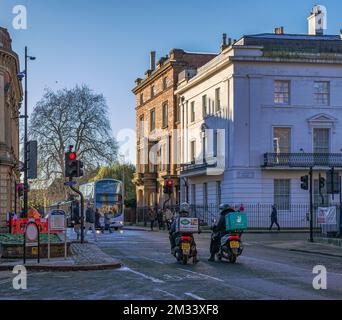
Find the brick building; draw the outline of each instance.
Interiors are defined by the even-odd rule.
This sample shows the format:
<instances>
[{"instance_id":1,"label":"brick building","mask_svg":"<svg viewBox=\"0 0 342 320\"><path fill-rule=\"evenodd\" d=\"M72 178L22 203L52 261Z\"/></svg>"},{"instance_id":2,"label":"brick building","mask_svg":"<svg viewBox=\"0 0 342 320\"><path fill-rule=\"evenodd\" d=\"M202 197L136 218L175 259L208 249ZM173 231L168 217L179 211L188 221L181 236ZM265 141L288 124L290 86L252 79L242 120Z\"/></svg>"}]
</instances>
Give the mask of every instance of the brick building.
<instances>
[{"instance_id":1,"label":"brick building","mask_svg":"<svg viewBox=\"0 0 342 320\"><path fill-rule=\"evenodd\" d=\"M16 53L13 52L11 46L11 39L7 30L0 27L0 229L6 225L6 215L9 211L13 211L16 205L16 183L20 180L19 163L19 109L22 98L22 88L17 76L19 72L19 59Z\"/></svg>"},{"instance_id":2,"label":"brick building","mask_svg":"<svg viewBox=\"0 0 342 320\"><path fill-rule=\"evenodd\" d=\"M176 135L175 130L180 128L180 117L177 99L174 93L176 89L179 74L186 69L195 69L203 65L215 57L215 54L207 54L186 52L180 49L172 49L167 57L163 57L156 63L156 56L155 52L151 52L150 61L150 69L145 72L145 79L138 78L133 92L136 97L136 121L137 143L137 171L134 178L134 182L136 187L138 207L147 206L151 206L156 204L163 205L165 198L163 194L163 187L165 178L171 178L174 182L174 190L170 204L175 204L179 203L179 167L176 160L180 158L176 151L177 146L180 142Z\"/></svg>"}]
</instances>

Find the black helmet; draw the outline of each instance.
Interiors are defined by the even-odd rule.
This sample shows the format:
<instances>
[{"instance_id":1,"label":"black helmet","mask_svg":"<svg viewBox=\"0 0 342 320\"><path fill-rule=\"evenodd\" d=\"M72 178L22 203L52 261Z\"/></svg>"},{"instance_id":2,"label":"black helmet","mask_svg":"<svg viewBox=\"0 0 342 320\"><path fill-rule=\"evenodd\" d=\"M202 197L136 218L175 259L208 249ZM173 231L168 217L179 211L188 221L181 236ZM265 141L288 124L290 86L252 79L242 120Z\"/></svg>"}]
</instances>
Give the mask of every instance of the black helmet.
<instances>
[{"instance_id":1,"label":"black helmet","mask_svg":"<svg viewBox=\"0 0 342 320\"><path fill-rule=\"evenodd\" d=\"M221 204L219 207L220 213L222 214L229 210L230 208L231 210L231 206L228 204Z\"/></svg>"}]
</instances>

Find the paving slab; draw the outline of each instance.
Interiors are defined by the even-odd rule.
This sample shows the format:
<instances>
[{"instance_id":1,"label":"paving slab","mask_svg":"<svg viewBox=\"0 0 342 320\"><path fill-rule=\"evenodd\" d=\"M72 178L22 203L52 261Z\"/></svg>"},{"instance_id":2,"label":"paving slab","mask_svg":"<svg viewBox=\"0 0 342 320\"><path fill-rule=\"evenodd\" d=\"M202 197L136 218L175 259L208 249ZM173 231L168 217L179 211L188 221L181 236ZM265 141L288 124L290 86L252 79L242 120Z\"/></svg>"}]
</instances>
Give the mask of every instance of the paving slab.
<instances>
[{"instance_id":1,"label":"paving slab","mask_svg":"<svg viewBox=\"0 0 342 320\"><path fill-rule=\"evenodd\" d=\"M44 272L53 271L57 272L80 271L90 271L112 269L116 269L121 267L121 263L115 259L103 252L99 247L91 243L80 244L82 243L72 243L71 248L72 256L66 259L62 258L41 259L40 263L36 260L27 260L25 266L28 271ZM23 260L8 260L0 259L0 271L12 270L16 265L23 265Z\"/></svg>"}]
</instances>

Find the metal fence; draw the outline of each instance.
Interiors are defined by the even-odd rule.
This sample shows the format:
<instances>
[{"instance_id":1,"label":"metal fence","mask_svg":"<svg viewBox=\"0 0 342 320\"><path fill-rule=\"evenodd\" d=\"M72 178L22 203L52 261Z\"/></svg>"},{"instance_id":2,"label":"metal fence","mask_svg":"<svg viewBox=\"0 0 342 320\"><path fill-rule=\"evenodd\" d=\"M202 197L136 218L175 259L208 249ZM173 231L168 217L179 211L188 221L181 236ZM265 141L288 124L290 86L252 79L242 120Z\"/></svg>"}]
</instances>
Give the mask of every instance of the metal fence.
<instances>
[{"instance_id":1,"label":"metal fence","mask_svg":"<svg viewBox=\"0 0 342 320\"><path fill-rule=\"evenodd\" d=\"M282 229L299 230L310 230L310 204L291 204L293 205L279 206L277 210L278 222ZM317 237L340 237L341 210L339 205L333 205L336 209L334 218L327 221L322 220L321 214L319 205L314 205L313 212L313 221L314 235ZM247 213L249 229L254 230L262 230L269 229L271 225L272 204L256 203L251 204L244 204L244 211ZM199 218L201 225L213 226L219 218L219 206L211 204L206 206L202 205L190 205L190 216ZM149 219L149 212L152 210L156 211L156 207L141 207L137 209L137 222L148 224ZM173 206L169 209L176 213L178 212L178 206ZM240 210L241 204L232 205L235 209Z\"/></svg>"}]
</instances>

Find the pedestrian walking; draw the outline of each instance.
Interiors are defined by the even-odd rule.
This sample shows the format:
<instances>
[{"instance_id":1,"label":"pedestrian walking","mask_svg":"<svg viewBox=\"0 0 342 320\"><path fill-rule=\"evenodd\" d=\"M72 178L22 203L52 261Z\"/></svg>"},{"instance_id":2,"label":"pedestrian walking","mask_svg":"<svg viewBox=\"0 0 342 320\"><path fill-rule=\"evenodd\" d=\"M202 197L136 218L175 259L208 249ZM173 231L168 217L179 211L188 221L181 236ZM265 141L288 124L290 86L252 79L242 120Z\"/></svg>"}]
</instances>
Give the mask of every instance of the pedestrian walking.
<instances>
[{"instance_id":1,"label":"pedestrian walking","mask_svg":"<svg viewBox=\"0 0 342 320\"><path fill-rule=\"evenodd\" d=\"M95 228L97 229L101 229L101 226L100 221L101 215L98 208L96 208L95 215Z\"/></svg>"},{"instance_id":2,"label":"pedestrian walking","mask_svg":"<svg viewBox=\"0 0 342 320\"><path fill-rule=\"evenodd\" d=\"M103 234L105 230L108 230L110 234L114 232L111 229L111 221L112 215L110 211L106 211L105 216L104 214L105 225L104 229L102 231Z\"/></svg>"},{"instance_id":3,"label":"pedestrian walking","mask_svg":"<svg viewBox=\"0 0 342 320\"><path fill-rule=\"evenodd\" d=\"M155 230L154 229L154 226L156 218L156 214L155 210L151 209L149 209L148 217L150 222L151 231Z\"/></svg>"},{"instance_id":4,"label":"pedestrian walking","mask_svg":"<svg viewBox=\"0 0 342 320\"><path fill-rule=\"evenodd\" d=\"M276 205L274 205L272 206L271 221L271 225L269 229L271 231L274 224L278 227L278 231L282 230L281 229L280 226L278 222L278 213Z\"/></svg>"},{"instance_id":5,"label":"pedestrian walking","mask_svg":"<svg viewBox=\"0 0 342 320\"><path fill-rule=\"evenodd\" d=\"M162 230L163 226L163 213L161 208L160 210L157 206L156 208L157 215L157 219L159 230Z\"/></svg>"},{"instance_id":6,"label":"pedestrian walking","mask_svg":"<svg viewBox=\"0 0 342 320\"><path fill-rule=\"evenodd\" d=\"M244 212L245 210L245 208L243 204L242 203L239 209L240 212Z\"/></svg>"},{"instance_id":7,"label":"pedestrian walking","mask_svg":"<svg viewBox=\"0 0 342 320\"><path fill-rule=\"evenodd\" d=\"M97 241L97 238L95 226L95 214L94 210L89 202L87 204L86 214L85 233L85 238L90 228L92 230L94 237L94 241Z\"/></svg>"},{"instance_id":8,"label":"pedestrian walking","mask_svg":"<svg viewBox=\"0 0 342 320\"><path fill-rule=\"evenodd\" d=\"M77 200L74 204L73 211L73 217L72 219L74 223L74 231L77 235L77 240L81 239L80 238L81 230L81 225L80 210L78 201Z\"/></svg>"}]
</instances>

